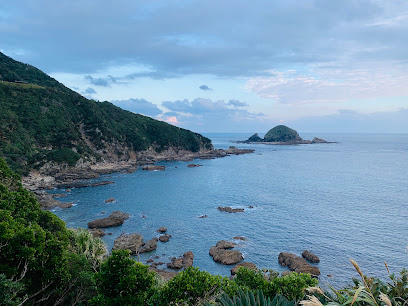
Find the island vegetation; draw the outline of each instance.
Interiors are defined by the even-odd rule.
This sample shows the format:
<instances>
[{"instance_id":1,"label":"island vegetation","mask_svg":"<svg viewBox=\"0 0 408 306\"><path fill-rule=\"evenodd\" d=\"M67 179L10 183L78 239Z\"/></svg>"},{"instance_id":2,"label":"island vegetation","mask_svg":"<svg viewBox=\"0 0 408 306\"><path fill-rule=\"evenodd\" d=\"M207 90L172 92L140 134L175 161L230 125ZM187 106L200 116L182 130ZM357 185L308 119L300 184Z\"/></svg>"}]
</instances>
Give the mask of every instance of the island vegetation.
<instances>
[{"instance_id":1,"label":"island vegetation","mask_svg":"<svg viewBox=\"0 0 408 306\"><path fill-rule=\"evenodd\" d=\"M312 141L302 139L299 135L297 131L284 125L278 125L271 129L265 134L264 138L262 138L256 133L244 141L239 141L239 143L259 143L281 145L286 145L307 144L324 143L328 143L328 142L320 138L315 137Z\"/></svg>"}]
</instances>

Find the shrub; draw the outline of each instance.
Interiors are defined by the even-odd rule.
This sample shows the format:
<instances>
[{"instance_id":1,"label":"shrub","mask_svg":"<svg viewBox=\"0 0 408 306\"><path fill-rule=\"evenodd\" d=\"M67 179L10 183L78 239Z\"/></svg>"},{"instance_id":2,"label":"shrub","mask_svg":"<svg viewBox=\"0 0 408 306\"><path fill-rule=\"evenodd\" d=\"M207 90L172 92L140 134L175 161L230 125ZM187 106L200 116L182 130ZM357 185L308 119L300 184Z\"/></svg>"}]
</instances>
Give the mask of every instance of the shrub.
<instances>
[{"instance_id":1,"label":"shrub","mask_svg":"<svg viewBox=\"0 0 408 306\"><path fill-rule=\"evenodd\" d=\"M179 273L164 286L159 290L156 293L150 300L150 305L172 305L185 303L190 305L194 305L205 300L218 295L221 291L226 292L229 294L236 294L238 287L226 277L216 276L204 271L200 271L197 267L191 267Z\"/></svg>"},{"instance_id":2,"label":"shrub","mask_svg":"<svg viewBox=\"0 0 408 306\"><path fill-rule=\"evenodd\" d=\"M129 251L125 250L118 250L112 252L111 256L106 261L101 264L100 271L95 276L98 294L98 296L90 300L91 305L142 305L152 291L154 283L154 273L148 271L148 266L138 263L130 257Z\"/></svg>"}]
</instances>

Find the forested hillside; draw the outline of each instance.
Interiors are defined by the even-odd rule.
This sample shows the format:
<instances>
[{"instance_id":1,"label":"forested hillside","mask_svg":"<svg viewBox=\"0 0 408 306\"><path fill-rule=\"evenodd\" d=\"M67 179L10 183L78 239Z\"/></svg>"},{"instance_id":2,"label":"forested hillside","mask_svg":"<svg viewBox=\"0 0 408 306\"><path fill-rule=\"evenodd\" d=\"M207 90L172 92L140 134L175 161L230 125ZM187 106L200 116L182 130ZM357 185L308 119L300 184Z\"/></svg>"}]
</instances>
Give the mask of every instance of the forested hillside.
<instances>
[{"instance_id":1,"label":"forested hillside","mask_svg":"<svg viewBox=\"0 0 408 306\"><path fill-rule=\"evenodd\" d=\"M200 135L139 114L135 114L121 109L108 102L96 102L85 98L61 84L44 73L32 66L18 62L0 53L0 156L3 156L12 168L25 175L33 167L39 168L48 161L67 164L73 167L80 158L94 162L102 159L111 161L128 160L138 152L146 150L153 150L159 152L169 149L197 152L201 149L212 149L211 140Z\"/></svg>"}]
</instances>

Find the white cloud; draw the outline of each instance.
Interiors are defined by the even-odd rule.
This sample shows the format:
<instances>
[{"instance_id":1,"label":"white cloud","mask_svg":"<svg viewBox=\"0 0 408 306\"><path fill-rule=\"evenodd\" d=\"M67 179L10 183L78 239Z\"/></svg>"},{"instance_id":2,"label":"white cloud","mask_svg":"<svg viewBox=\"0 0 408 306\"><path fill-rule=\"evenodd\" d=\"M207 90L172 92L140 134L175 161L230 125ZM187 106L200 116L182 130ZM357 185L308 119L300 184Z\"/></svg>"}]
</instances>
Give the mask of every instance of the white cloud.
<instances>
[{"instance_id":1,"label":"white cloud","mask_svg":"<svg viewBox=\"0 0 408 306\"><path fill-rule=\"evenodd\" d=\"M371 98L403 96L408 95L408 73L407 75L408 67L399 65L384 67L379 67L373 64L373 67L356 68L352 69L343 67L330 67L326 66L316 67L308 72L303 73L292 70L282 71L269 71L271 75L256 77L249 79L246 85L246 89L264 98L276 100L277 102L285 104L298 104L319 103L342 102L352 99L367 99Z\"/></svg>"}]
</instances>

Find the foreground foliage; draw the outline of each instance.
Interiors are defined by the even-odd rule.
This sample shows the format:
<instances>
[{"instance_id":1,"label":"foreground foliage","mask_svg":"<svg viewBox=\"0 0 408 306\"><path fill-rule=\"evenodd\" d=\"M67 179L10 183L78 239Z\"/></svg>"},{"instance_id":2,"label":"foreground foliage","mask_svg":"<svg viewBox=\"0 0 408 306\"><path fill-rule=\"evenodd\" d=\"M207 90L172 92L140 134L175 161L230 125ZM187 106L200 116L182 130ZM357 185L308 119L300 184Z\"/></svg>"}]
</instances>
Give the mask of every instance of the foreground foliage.
<instances>
[{"instance_id":1,"label":"foreground foliage","mask_svg":"<svg viewBox=\"0 0 408 306\"><path fill-rule=\"evenodd\" d=\"M232 280L191 267L181 272L168 282L161 280L144 265L135 261L127 251L115 251L108 257L103 242L98 238L94 238L87 230L81 229L73 230L67 229L63 221L50 212L43 211L34 197L22 187L19 176L9 169L6 163L0 157L0 305L194 305L279 305L283 306L299 304L308 305L408 305L408 270L403 270L399 275L389 274L389 282L365 276L355 261L352 262L361 279L355 279L352 286L338 290L332 289L331 294L317 287L317 281L308 274L292 274L278 278L278 273L273 271L255 271L242 268L238 269L236 278Z\"/></svg>"}]
</instances>

